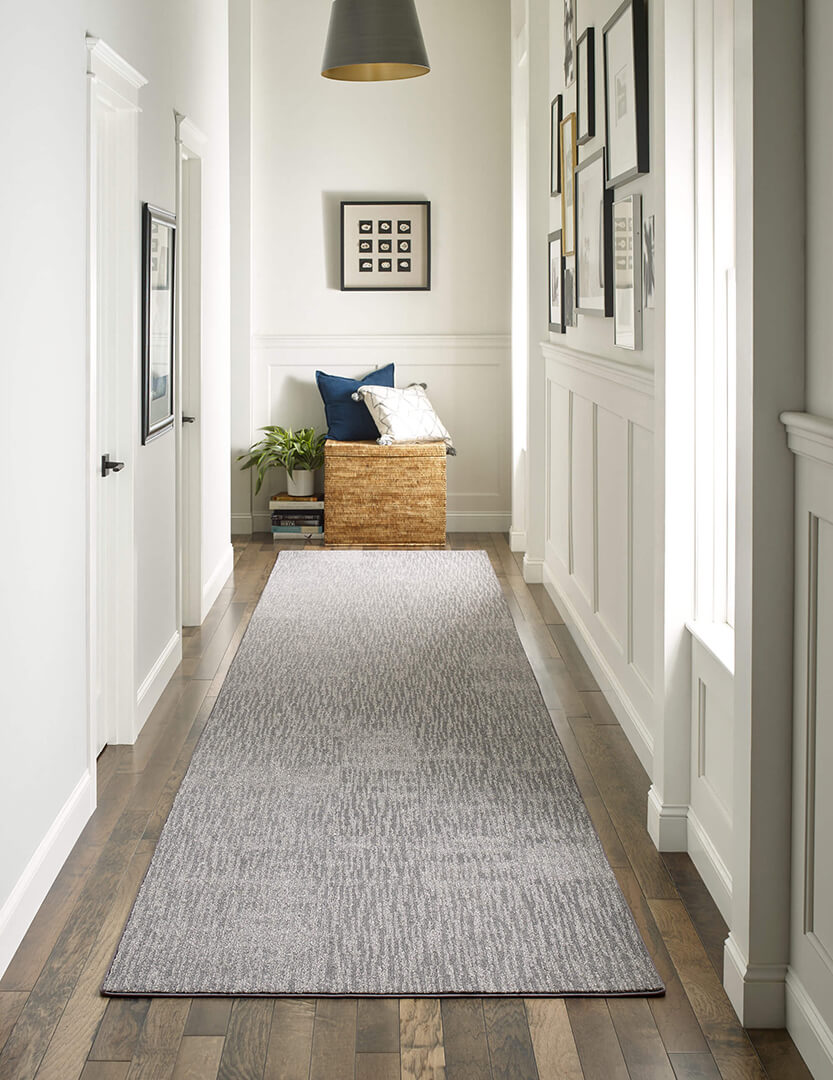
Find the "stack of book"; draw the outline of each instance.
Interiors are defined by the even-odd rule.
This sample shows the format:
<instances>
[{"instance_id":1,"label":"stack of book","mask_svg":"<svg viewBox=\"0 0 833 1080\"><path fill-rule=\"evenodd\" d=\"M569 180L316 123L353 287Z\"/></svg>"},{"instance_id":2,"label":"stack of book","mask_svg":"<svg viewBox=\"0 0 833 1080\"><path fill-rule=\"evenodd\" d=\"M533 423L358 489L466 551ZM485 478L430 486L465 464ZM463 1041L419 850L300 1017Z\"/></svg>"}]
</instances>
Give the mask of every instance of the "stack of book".
<instances>
[{"instance_id":1,"label":"stack of book","mask_svg":"<svg viewBox=\"0 0 833 1080\"><path fill-rule=\"evenodd\" d=\"M271 523L273 539L277 540L294 536L309 538L317 537L323 539L324 533L324 504L323 495L303 496L291 496L286 493L280 493L270 498Z\"/></svg>"}]
</instances>

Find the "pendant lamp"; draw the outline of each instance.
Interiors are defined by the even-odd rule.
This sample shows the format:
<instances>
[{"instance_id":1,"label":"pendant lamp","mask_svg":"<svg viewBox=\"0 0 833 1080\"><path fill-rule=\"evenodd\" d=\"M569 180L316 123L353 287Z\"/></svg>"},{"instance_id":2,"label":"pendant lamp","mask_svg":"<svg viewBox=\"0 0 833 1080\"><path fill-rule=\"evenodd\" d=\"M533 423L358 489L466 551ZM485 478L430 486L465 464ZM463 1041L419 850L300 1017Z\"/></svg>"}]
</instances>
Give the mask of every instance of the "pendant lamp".
<instances>
[{"instance_id":1,"label":"pendant lamp","mask_svg":"<svg viewBox=\"0 0 833 1080\"><path fill-rule=\"evenodd\" d=\"M332 79L346 81L380 81L410 78L426 74L430 68L414 0L333 0L328 33L322 66L322 76Z\"/></svg>"}]
</instances>

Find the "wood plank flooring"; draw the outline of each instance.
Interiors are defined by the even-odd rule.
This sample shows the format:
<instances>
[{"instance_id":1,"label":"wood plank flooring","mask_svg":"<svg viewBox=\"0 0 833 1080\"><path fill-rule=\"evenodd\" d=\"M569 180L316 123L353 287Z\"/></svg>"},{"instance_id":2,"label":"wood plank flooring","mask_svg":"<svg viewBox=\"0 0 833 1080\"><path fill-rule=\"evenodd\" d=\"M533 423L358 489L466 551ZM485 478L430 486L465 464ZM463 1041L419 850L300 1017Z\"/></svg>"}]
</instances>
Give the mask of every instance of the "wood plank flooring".
<instances>
[{"instance_id":1,"label":"wood plank flooring","mask_svg":"<svg viewBox=\"0 0 833 1080\"><path fill-rule=\"evenodd\" d=\"M449 547L485 550L492 561L544 697L612 866L668 990L662 999L186 999L104 999L98 989L188 763L279 550L304 546L295 540L274 545L268 535L235 543L235 570L202 627L184 630L183 660L134 747L108 747L99 759L99 804L0 983L0 1080L439 1080L758 1080L806 1080L810 1075L785 1031L746 1032L738 1023L721 986L722 945L727 929L687 855L658 855L644 828L648 779L545 589L524 584L519 561L499 534L451 534Z\"/></svg>"}]
</instances>

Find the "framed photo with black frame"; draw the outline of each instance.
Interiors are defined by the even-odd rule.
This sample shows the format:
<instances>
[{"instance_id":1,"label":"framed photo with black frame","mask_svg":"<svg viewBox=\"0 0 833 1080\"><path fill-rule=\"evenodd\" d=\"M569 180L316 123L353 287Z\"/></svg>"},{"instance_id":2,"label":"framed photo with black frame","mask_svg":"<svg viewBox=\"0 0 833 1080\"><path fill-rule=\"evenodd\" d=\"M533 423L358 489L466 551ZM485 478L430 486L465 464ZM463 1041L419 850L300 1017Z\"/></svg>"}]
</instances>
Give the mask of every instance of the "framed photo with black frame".
<instances>
[{"instance_id":1,"label":"framed photo with black frame","mask_svg":"<svg viewBox=\"0 0 833 1080\"><path fill-rule=\"evenodd\" d=\"M576 5L576 0L563 0L564 61L563 68L565 89L571 87L575 80L575 63L577 26Z\"/></svg>"},{"instance_id":2,"label":"framed photo with black frame","mask_svg":"<svg viewBox=\"0 0 833 1080\"><path fill-rule=\"evenodd\" d=\"M613 317L613 264L612 219L613 191L605 185L605 152L601 149L579 165L575 175L575 223L576 245L577 309L580 314L605 317Z\"/></svg>"},{"instance_id":3,"label":"framed photo with black frame","mask_svg":"<svg viewBox=\"0 0 833 1080\"><path fill-rule=\"evenodd\" d=\"M142 354L141 439L143 446L174 427L175 321L176 309L175 287L176 277L176 219L174 214L145 203L142 209Z\"/></svg>"},{"instance_id":4,"label":"framed photo with black frame","mask_svg":"<svg viewBox=\"0 0 833 1080\"><path fill-rule=\"evenodd\" d=\"M563 115L563 102L562 95L558 94L551 103L550 166L551 197L561 194L561 168L560 135L561 123Z\"/></svg>"},{"instance_id":5,"label":"framed photo with black frame","mask_svg":"<svg viewBox=\"0 0 833 1080\"><path fill-rule=\"evenodd\" d=\"M625 0L603 28L607 184L611 188L649 171L649 85L648 62L648 22L646 0Z\"/></svg>"},{"instance_id":6,"label":"framed photo with black frame","mask_svg":"<svg viewBox=\"0 0 833 1080\"><path fill-rule=\"evenodd\" d=\"M549 288L549 330L554 333L565 333L564 263L561 238L563 233L559 230L549 234L548 240L549 264L548 280Z\"/></svg>"},{"instance_id":7,"label":"framed photo with black frame","mask_svg":"<svg viewBox=\"0 0 833 1080\"><path fill-rule=\"evenodd\" d=\"M561 159L563 252L565 256L575 254L575 219L574 214L575 192L575 174L577 150L576 145L576 114L572 112L562 119L561 126Z\"/></svg>"},{"instance_id":8,"label":"framed photo with black frame","mask_svg":"<svg viewBox=\"0 0 833 1080\"><path fill-rule=\"evenodd\" d=\"M614 342L618 347L633 350L642 349L642 312L643 308L642 281L641 195L632 194L613 200L614 276Z\"/></svg>"},{"instance_id":9,"label":"framed photo with black frame","mask_svg":"<svg viewBox=\"0 0 833 1080\"><path fill-rule=\"evenodd\" d=\"M427 202L381 201L369 202L341 201L341 291L428 291L431 287L431 203Z\"/></svg>"},{"instance_id":10,"label":"framed photo with black frame","mask_svg":"<svg viewBox=\"0 0 833 1080\"><path fill-rule=\"evenodd\" d=\"M596 103L595 98L596 79L595 58L595 29L591 26L586 28L577 43L577 143L583 145L595 136Z\"/></svg>"}]
</instances>

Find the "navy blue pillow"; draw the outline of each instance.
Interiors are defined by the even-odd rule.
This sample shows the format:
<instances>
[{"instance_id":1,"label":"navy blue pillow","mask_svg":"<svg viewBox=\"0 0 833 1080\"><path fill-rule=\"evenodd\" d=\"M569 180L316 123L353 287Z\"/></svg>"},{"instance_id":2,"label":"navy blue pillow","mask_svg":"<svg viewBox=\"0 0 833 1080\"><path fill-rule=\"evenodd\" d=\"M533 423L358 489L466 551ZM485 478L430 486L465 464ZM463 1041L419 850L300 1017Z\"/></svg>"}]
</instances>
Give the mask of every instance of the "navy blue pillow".
<instances>
[{"instance_id":1,"label":"navy blue pillow","mask_svg":"<svg viewBox=\"0 0 833 1080\"><path fill-rule=\"evenodd\" d=\"M394 363L367 374L361 381L327 374L321 371L315 373L317 385L324 403L329 438L338 441L377 440L379 433L371 414L364 403L352 401L352 395L362 385L394 386Z\"/></svg>"}]
</instances>

